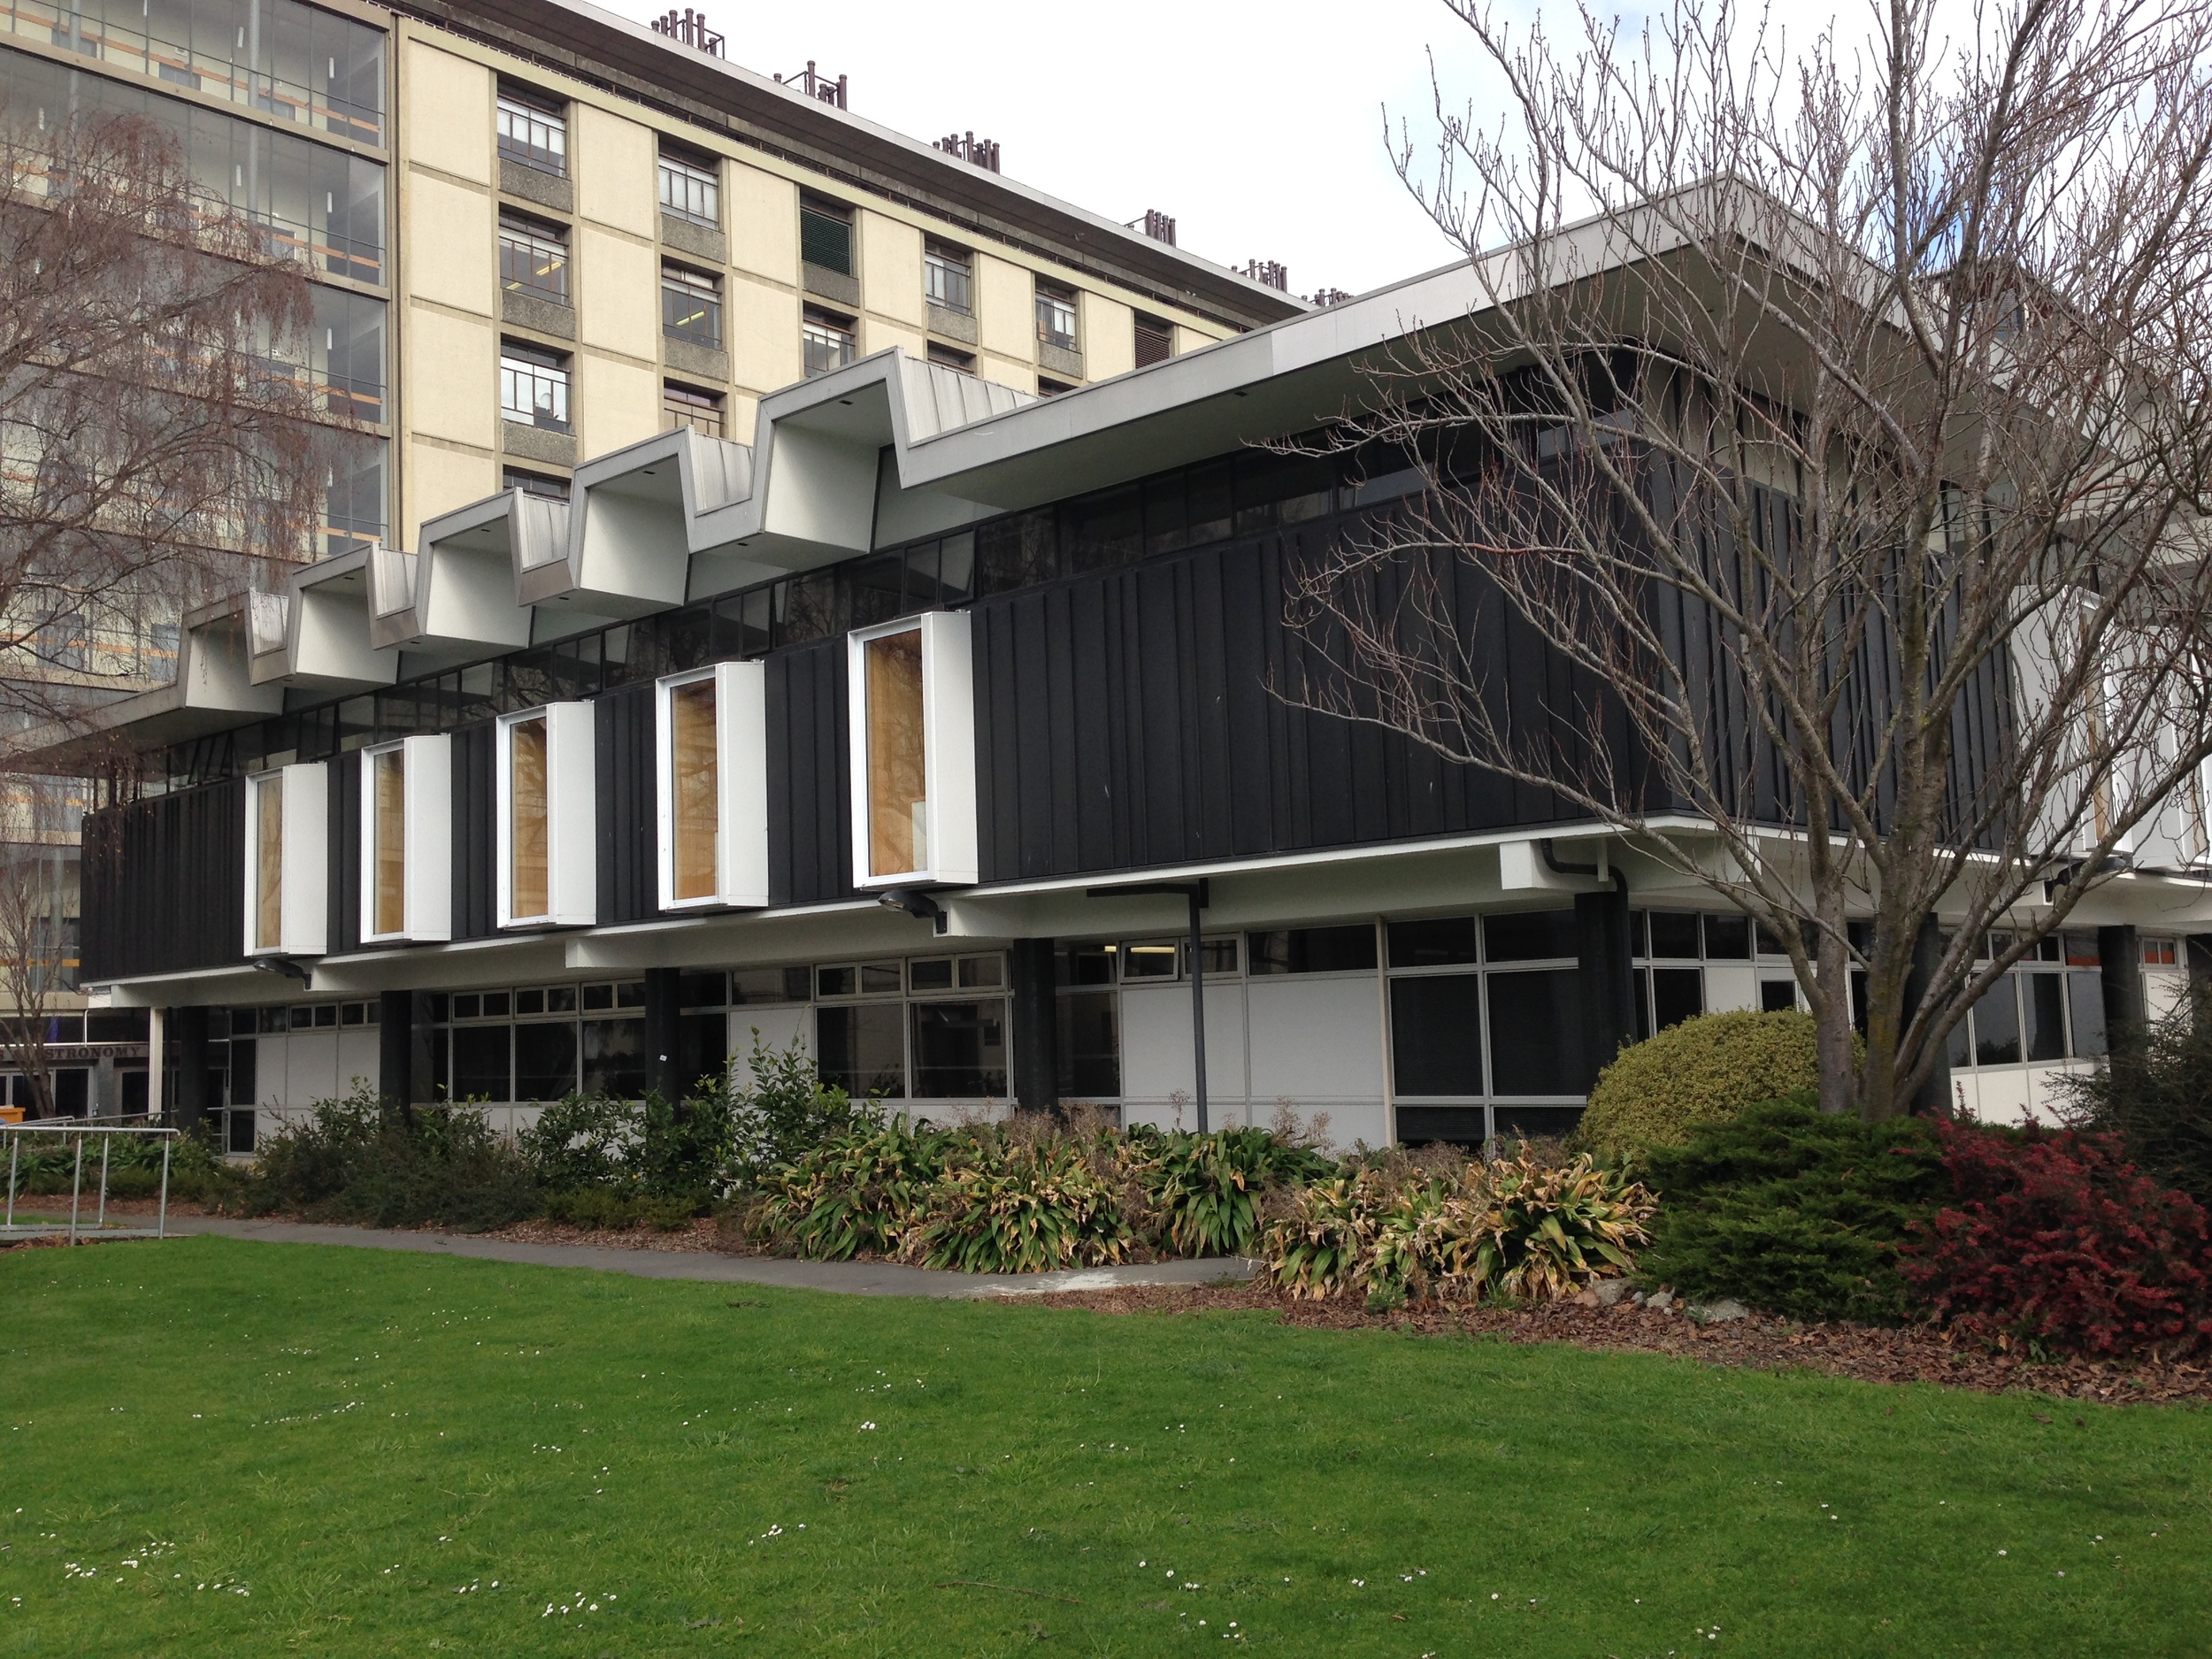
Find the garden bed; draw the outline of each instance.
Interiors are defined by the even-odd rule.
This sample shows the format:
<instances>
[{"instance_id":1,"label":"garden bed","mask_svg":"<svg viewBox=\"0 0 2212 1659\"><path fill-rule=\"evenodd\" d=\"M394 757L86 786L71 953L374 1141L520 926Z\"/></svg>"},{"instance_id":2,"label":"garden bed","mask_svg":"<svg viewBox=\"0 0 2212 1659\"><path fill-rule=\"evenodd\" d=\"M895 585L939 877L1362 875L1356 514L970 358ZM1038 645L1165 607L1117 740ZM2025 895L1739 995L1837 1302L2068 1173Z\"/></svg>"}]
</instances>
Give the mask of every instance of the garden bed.
<instances>
[{"instance_id":1,"label":"garden bed","mask_svg":"<svg viewBox=\"0 0 2212 1659\"><path fill-rule=\"evenodd\" d=\"M1678 1310L1655 1312L1623 1302L1610 1308L1580 1306L1571 1301L1517 1310L1428 1303L1370 1314L1356 1299L1295 1300L1256 1282L1233 1285L1140 1286L1111 1291L1050 1293L1023 1298L1025 1304L1118 1313L1271 1312L1284 1325L1312 1328L1394 1330L1423 1335L1482 1335L1516 1343L1562 1342L1589 1350L1654 1353L1770 1371L1800 1370L1878 1383L1928 1382L1990 1393L2030 1392L2097 1403L2212 1402L2212 1366L2143 1359L2106 1363L2078 1359L2043 1363L1953 1340L1930 1325L1885 1328L1836 1322L1805 1324L1756 1315L1722 1323L1701 1324Z\"/></svg>"}]
</instances>

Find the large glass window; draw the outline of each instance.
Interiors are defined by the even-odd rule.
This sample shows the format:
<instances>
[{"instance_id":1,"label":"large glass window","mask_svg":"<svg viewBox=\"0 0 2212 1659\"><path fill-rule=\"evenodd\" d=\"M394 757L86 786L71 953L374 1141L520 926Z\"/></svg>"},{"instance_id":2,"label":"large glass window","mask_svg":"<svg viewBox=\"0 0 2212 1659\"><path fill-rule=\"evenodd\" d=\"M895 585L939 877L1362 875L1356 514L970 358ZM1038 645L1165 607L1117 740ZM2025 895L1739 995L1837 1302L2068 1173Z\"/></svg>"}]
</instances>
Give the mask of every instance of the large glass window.
<instances>
[{"instance_id":1,"label":"large glass window","mask_svg":"<svg viewBox=\"0 0 2212 1659\"><path fill-rule=\"evenodd\" d=\"M718 892L718 789L717 730L717 681L711 675L671 687L669 694L670 801L672 896L679 902L715 897Z\"/></svg>"},{"instance_id":2,"label":"large glass window","mask_svg":"<svg viewBox=\"0 0 2212 1659\"><path fill-rule=\"evenodd\" d=\"M803 263L839 275L854 275L852 215L849 209L819 197L804 196L801 204L801 251Z\"/></svg>"},{"instance_id":3,"label":"large glass window","mask_svg":"<svg viewBox=\"0 0 2212 1659\"><path fill-rule=\"evenodd\" d=\"M871 1096L902 1097L905 1094L905 1004L900 1001L872 1003L826 1005L816 1009L818 1067L825 1085L843 1088L855 1100Z\"/></svg>"},{"instance_id":4,"label":"large glass window","mask_svg":"<svg viewBox=\"0 0 2212 1659\"><path fill-rule=\"evenodd\" d=\"M394 748L371 756L371 799L374 932L380 935L399 934L406 930L406 756L401 748Z\"/></svg>"},{"instance_id":5,"label":"large glass window","mask_svg":"<svg viewBox=\"0 0 2212 1659\"><path fill-rule=\"evenodd\" d=\"M500 278L504 289L564 306L570 303L566 227L503 209L499 221Z\"/></svg>"},{"instance_id":6,"label":"large glass window","mask_svg":"<svg viewBox=\"0 0 2212 1659\"><path fill-rule=\"evenodd\" d=\"M452 1076L450 1096L457 1100L478 1099L497 1104L515 1099L511 1049L513 1027L502 1024L474 1026L457 1025L452 1033L450 1048Z\"/></svg>"},{"instance_id":7,"label":"large glass window","mask_svg":"<svg viewBox=\"0 0 2212 1659\"><path fill-rule=\"evenodd\" d=\"M664 386L664 430L672 430L687 426L705 435L719 439L725 435L724 398L718 393L698 390L672 381Z\"/></svg>"},{"instance_id":8,"label":"large glass window","mask_svg":"<svg viewBox=\"0 0 2212 1659\"><path fill-rule=\"evenodd\" d=\"M509 910L512 920L543 918L549 911L549 827L547 718L540 715L511 721L507 726L509 750L509 811L508 839L510 859Z\"/></svg>"},{"instance_id":9,"label":"large glass window","mask_svg":"<svg viewBox=\"0 0 2212 1659\"><path fill-rule=\"evenodd\" d=\"M1073 291L1040 280L1036 285L1035 296L1037 337L1041 343L1070 352L1079 349L1076 303Z\"/></svg>"},{"instance_id":10,"label":"large glass window","mask_svg":"<svg viewBox=\"0 0 2212 1659\"><path fill-rule=\"evenodd\" d=\"M1394 1091L1411 1097L1486 1095L1480 977L1473 973L1394 978L1389 987Z\"/></svg>"},{"instance_id":11,"label":"large glass window","mask_svg":"<svg viewBox=\"0 0 2212 1659\"><path fill-rule=\"evenodd\" d=\"M514 1025L515 1099L542 1102L557 1101L575 1091L578 1082L578 1031L574 1021L524 1021ZM574 994L572 987L567 994L572 1006Z\"/></svg>"},{"instance_id":12,"label":"large glass window","mask_svg":"<svg viewBox=\"0 0 2212 1659\"><path fill-rule=\"evenodd\" d=\"M500 365L502 412L506 420L561 433L569 432L569 373L562 356L514 341L503 342Z\"/></svg>"},{"instance_id":13,"label":"large glass window","mask_svg":"<svg viewBox=\"0 0 2212 1659\"><path fill-rule=\"evenodd\" d=\"M716 167L706 157L688 158L664 151L658 156L660 204L664 212L707 227L718 227L718 180Z\"/></svg>"},{"instance_id":14,"label":"large glass window","mask_svg":"<svg viewBox=\"0 0 2212 1659\"><path fill-rule=\"evenodd\" d=\"M1377 964L1375 928L1370 923L1346 926L1252 933L1248 935L1248 957L1253 975L1374 971Z\"/></svg>"},{"instance_id":15,"label":"large glass window","mask_svg":"<svg viewBox=\"0 0 2212 1659\"><path fill-rule=\"evenodd\" d=\"M856 346L854 320L810 305L804 309L803 322L803 367L805 377L811 378L842 369L855 359Z\"/></svg>"},{"instance_id":16,"label":"large glass window","mask_svg":"<svg viewBox=\"0 0 2212 1659\"><path fill-rule=\"evenodd\" d=\"M277 950L282 948L283 792L281 772L273 772L252 780L256 845L254 941L257 950Z\"/></svg>"},{"instance_id":17,"label":"large glass window","mask_svg":"<svg viewBox=\"0 0 2212 1659\"><path fill-rule=\"evenodd\" d=\"M879 636L864 643L869 874L879 878L926 871L929 868L924 712L924 657L921 630L911 629Z\"/></svg>"},{"instance_id":18,"label":"large glass window","mask_svg":"<svg viewBox=\"0 0 2212 1659\"><path fill-rule=\"evenodd\" d=\"M925 243L925 295L930 304L963 314L972 313L972 257L965 250L932 240Z\"/></svg>"},{"instance_id":19,"label":"large glass window","mask_svg":"<svg viewBox=\"0 0 2212 1659\"><path fill-rule=\"evenodd\" d=\"M1004 1000L995 998L983 1001L947 1000L913 1002L910 1006L913 1038L913 1094L924 1098L963 1098L1004 1097L1008 1090Z\"/></svg>"},{"instance_id":20,"label":"large glass window","mask_svg":"<svg viewBox=\"0 0 2212 1659\"><path fill-rule=\"evenodd\" d=\"M672 338L710 348L718 348L722 341L722 299L718 278L670 263L663 267L661 289L664 334Z\"/></svg>"},{"instance_id":21,"label":"large glass window","mask_svg":"<svg viewBox=\"0 0 2212 1659\"><path fill-rule=\"evenodd\" d=\"M1585 1094L1593 1081L1582 1050L1578 972L1572 969L1493 972L1486 977L1493 1090L1498 1095L1567 1096Z\"/></svg>"},{"instance_id":22,"label":"large glass window","mask_svg":"<svg viewBox=\"0 0 2212 1659\"><path fill-rule=\"evenodd\" d=\"M565 104L549 96L504 85L498 91L496 119L498 153L502 158L558 176L566 175L565 145L566 142Z\"/></svg>"}]
</instances>

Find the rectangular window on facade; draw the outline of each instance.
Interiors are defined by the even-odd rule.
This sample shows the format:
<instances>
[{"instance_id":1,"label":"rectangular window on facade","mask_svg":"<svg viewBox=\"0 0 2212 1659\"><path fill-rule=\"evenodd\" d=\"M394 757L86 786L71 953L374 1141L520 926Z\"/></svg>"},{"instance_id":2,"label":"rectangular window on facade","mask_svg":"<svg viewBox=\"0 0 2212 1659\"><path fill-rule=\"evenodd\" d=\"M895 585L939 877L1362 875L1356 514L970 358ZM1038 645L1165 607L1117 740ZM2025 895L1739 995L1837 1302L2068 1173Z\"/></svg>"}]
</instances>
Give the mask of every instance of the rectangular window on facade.
<instances>
[{"instance_id":1,"label":"rectangular window on facade","mask_svg":"<svg viewBox=\"0 0 2212 1659\"><path fill-rule=\"evenodd\" d=\"M1006 1005L1002 998L979 1001L933 1001L911 1003L913 1095L924 1098L1003 1098L1007 1093Z\"/></svg>"},{"instance_id":2,"label":"rectangular window on facade","mask_svg":"<svg viewBox=\"0 0 2212 1659\"><path fill-rule=\"evenodd\" d=\"M839 370L855 360L856 347L854 319L813 306L805 307L803 319L803 361L804 376L810 378Z\"/></svg>"},{"instance_id":3,"label":"rectangular window on facade","mask_svg":"<svg viewBox=\"0 0 2212 1659\"><path fill-rule=\"evenodd\" d=\"M927 303L943 309L964 314L972 313L972 260L968 251L932 239L925 243L925 286Z\"/></svg>"},{"instance_id":4,"label":"rectangular window on facade","mask_svg":"<svg viewBox=\"0 0 2212 1659\"><path fill-rule=\"evenodd\" d=\"M517 490L546 499L566 502L571 498L571 481L566 479L513 467L503 467L502 478L502 489Z\"/></svg>"},{"instance_id":5,"label":"rectangular window on facade","mask_svg":"<svg viewBox=\"0 0 2212 1659\"><path fill-rule=\"evenodd\" d=\"M288 765L248 778L246 794L244 952L249 955L312 956L328 949L326 902L329 856L327 839L327 766L320 762Z\"/></svg>"},{"instance_id":6,"label":"rectangular window on facade","mask_svg":"<svg viewBox=\"0 0 2212 1659\"><path fill-rule=\"evenodd\" d=\"M845 277L855 275L852 212L849 208L820 197L803 194L800 204L802 262Z\"/></svg>"},{"instance_id":7,"label":"rectangular window on facade","mask_svg":"<svg viewBox=\"0 0 2212 1659\"><path fill-rule=\"evenodd\" d=\"M362 935L364 941L440 941L450 938L451 813L449 738L426 734L362 751Z\"/></svg>"},{"instance_id":8,"label":"rectangular window on facade","mask_svg":"<svg viewBox=\"0 0 2212 1659\"><path fill-rule=\"evenodd\" d=\"M1346 926L1250 933L1247 937L1248 971L1255 975L1376 971L1377 964L1375 929L1370 923Z\"/></svg>"},{"instance_id":9,"label":"rectangular window on facade","mask_svg":"<svg viewBox=\"0 0 2212 1659\"><path fill-rule=\"evenodd\" d=\"M1056 396L1077 389L1074 384L1040 375L1038 379L1038 395L1041 397Z\"/></svg>"},{"instance_id":10,"label":"rectangular window on facade","mask_svg":"<svg viewBox=\"0 0 2212 1659\"><path fill-rule=\"evenodd\" d=\"M1041 280L1036 284L1035 296L1037 337L1040 342L1066 351L1078 351L1076 297L1072 290Z\"/></svg>"},{"instance_id":11,"label":"rectangular window on facade","mask_svg":"<svg viewBox=\"0 0 2212 1659\"><path fill-rule=\"evenodd\" d=\"M499 922L502 926L532 925L588 926L596 920L596 819L595 807L595 711L588 703L558 703L499 720L496 753L499 822L497 837Z\"/></svg>"},{"instance_id":12,"label":"rectangular window on facade","mask_svg":"<svg viewBox=\"0 0 2212 1659\"><path fill-rule=\"evenodd\" d=\"M502 416L507 420L564 434L571 430L569 403L570 380L565 357L518 341L502 341L500 365Z\"/></svg>"},{"instance_id":13,"label":"rectangular window on facade","mask_svg":"<svg viewBox=\"0 0 2212 1659\"><path fill-rule=\"evenodd\" d=\"M851 703L854 864L858 885L879 887L907 879L973 882L977 878L972 677L968 615L963 612L935 612L849 635L849 667Z\"/></svg>"},{"instance_id":14,"label":"rectangular window on facade","mask_svg":"<svg viewBox=\"0 0 2212 1659\"><path fill-rule=\"evenodd\" d=\"M660 841L660 903L664 910L705 905L765 906L767 899L765 670L759 662L732 663L660 681L658 763Z\"/></svg>"},{"instance_id":15,"label":"rectangular window on facade","mask_svg":"<svg viewBox=\"0 0 2212 1659\"><path fill-rule=\"evenodd\" d=\"M1493 1094L1499 1095L1570 1096L1586 1094L1592 1082L1581 1048L1578 976L1572 969L1492 973L1486 976Z\"/></svg>"},{"instance_id":16,"label":"rectangular window on facade","mask_svg":"<svg viewBox=\"0 0 2212 1659\"><path fill-rule=\"evenodd\" d=\"M905 1009L903 1002L828 1005L816 1009L816 1053L820 1078L826 1086L843 1087L856 1101L873 1095L902 1099L907 1094L905 1073Z\"/></svg>"},{"instance_id":17,"label":"rectangular window on facade","mask_svg":"<svg viewBox=\"0 0 2212 1659\"><path fill-rule=\"evenodd\" d=\"M1140 312L1135 314L1133 323L1135 365L1141 368L1167 359L1172 355L1172 325L1165 320Z\"/></svg>"},{"instance_id":18,"label":"rectangular window on facade","mask_svg":"<svg viewBox=\"0 0 2212 1659\"><path fill-rule=\"evenodd\" d=\"M664 150L658 157L660 204L664 212L706 227L718 227L719 223L718 167L704 155L680 155Z\"/></svg>"},{"instance_id":19,"label":"rectangular window on facade","mask_svg":"<svg viewBox=\"0 0 2212 1659\"><path fill-rule=\"evenodd\" d=\"M718 393L698 390L672 381L664 386L664 430L673 430L687 426L710 437L720 438L726 436L723 397Z\"/></svg>"},{"instance_id":20,"label":"rectangular window on facade","mask_svg":"<svg viewBox=\"0 0 2212 1659\"><path fill-rule=\"evenodd\" d=\"M499 219L500 278L503 289L562 305L570 304L567 233L564 227L503 209Z\"/></svg>"},{"instance_id":21,"label":"rectangular window on facade","mask_svg":"<svg viewBox=\"0 0 2212 1659\"><path fill-rule=\"evenodd\" d=\"M565 103L534 90L503 85L498 91L496 111L497 148L500 157L558 176L567 175Z\"/></svg>"},{"instance_id":22,"label":"rectangular window on facade","mask_svg":"<svg viewBox=\"0 0 2212 1659\"><path fill-rule=\"evenodd\" d=\"M976 371L976 354L932 342L927 348L927 360L933 365L949 368L964 373L973 374Z\"/></svg>"},{"instance_id":23,"label":"rectangular window on facade","mask_svg":"<svg viewBox=\"0 0 2212 1659\"><path fill-rule=\"evenodd\" d=\"M1485 1094L1480 975L1440 973L1393 979L1389 987L1394 1088L1396 1094L1417 1097L1480 1096Z\"/></svg>"},{"instance_id":24,"label":"rectangular window on facade","mask_svg":"<svg viewBox=\"0 0 2212 1659\"><path fill-rule=\"evenodd\" d=\"M717 349L722 343L722 299L718 278L674 264L664 264L661 284L663 329L667 337Z\"/></svg>"}]
</instances>

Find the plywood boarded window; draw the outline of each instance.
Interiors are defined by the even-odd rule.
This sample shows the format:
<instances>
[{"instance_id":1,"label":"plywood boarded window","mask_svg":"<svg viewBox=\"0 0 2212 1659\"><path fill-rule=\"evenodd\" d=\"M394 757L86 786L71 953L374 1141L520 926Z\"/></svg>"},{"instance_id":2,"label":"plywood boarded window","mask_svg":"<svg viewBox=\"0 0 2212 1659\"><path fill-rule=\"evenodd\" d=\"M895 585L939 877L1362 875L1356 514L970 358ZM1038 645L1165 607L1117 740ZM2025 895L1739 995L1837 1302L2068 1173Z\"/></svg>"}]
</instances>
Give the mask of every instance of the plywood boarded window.
<instances>
[{"instance_id":1,"label":"plywood boarded window","mask_svg":"<svg viewBox=\"0 0 2212 1659\"><path fill-rule=\"evenodd\" d=\"M880 878L928 868L926 777L924 726L924 673L922 633L918 629L887 634L864 644L870 874Z\"/></svg>"},{"instance_id":2,"label":"plywood boarded window","mask_svg":"<svg viewBox=\"0 0 2212 1659\"><path fill-rule=\"evenodd\" d=\"M513 722L510 727L510 914L516 919L535 918L549 914L547 721L541 715Z\"/></svg>"},{"instance_id":3,"label":"plywood boarded window","mask_svg":"<svg viewBox=\"0 0 2212 1659\"><path fill-rule=\"evenodd\" d=\"M283 774L274 773L256 782L257 826L255 946L259 950L277 950L282 947L281 911L283 820Z\"/></svg>"},{"instance_id":4,"label":"plywood boarded window","mask_svg":"<svg viewBox=\"0 0 2212 1659\"><path fill-rule=\"evenodd\" d=\"M672 871L673 896L679 901L712 897L718 893L718 845L717 681L711 676L674 687L670 692Z\"/></svg>"},{"instance_id":5,"label":"plywood boarded window","mask_svg":"<svg viewBox=\"0 0 2212 1659\"><path fill-rule=\"evenodd\" d=\"M406 928L405 793L405 756L401 749L394 749L373 756L374 856L374 928L379 935L401 933Z\"/></svg>"}]
</instances>

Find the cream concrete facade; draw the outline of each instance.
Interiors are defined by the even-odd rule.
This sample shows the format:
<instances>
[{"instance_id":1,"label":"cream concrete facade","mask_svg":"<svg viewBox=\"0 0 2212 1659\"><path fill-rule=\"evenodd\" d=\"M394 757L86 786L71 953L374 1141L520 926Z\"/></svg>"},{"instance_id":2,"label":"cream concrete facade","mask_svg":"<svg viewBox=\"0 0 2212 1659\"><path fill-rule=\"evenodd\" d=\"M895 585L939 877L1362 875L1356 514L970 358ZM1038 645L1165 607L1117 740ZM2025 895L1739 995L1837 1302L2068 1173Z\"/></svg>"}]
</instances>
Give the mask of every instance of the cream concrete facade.
<instances>
[{"instance_id":1,"label":"cream concrete facade","mask_svg":"<svg viewBox=\"0 0 2212 1659\"><path fill-rule=\"evenodd\" d=\"M859 355L895 346L972 366L981 377L1030 393L1040 389L1036 283L1041 278L1078 294L1080 373L1063 357L1042 372L1056 383L1087 383L1134 367L1133 312L1169 318L1179 353L1231 335L1238 326L1046 259L675 116L403 15L395 18L396 193L401 204L396 310L409 376L399 390L391 541L411 549L421 523L459 503L456 490L510 467L549 479L677 420L662 408L667 384L720 399L723 434L748 441L759 397L803 377L802 313L814 307L852 330ZM558 226L569 244L569 335L549 330L543 308L503 307L496 259L500 209ZM569 373L570 442L501 419L497 343L504 338L559 356ZM566 180L521 177L496 154L495 104L503 80L566 111ZM852 289L832 295L807 292L800 252L801 191L845 206L853 219ZM660 283L664 260L718 279L723 311L720 352L701 352L664 336ZM661 213L657 156L664 142L715 162L720 225L710 231ZM933 238L969 252L973 273L972 313L937 333L925 296L924 242ZM487 319L480 329L461 322L460 312Z\"/></svg>"}]
</instances>

